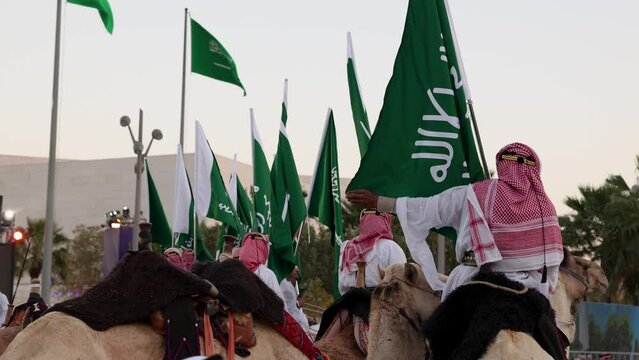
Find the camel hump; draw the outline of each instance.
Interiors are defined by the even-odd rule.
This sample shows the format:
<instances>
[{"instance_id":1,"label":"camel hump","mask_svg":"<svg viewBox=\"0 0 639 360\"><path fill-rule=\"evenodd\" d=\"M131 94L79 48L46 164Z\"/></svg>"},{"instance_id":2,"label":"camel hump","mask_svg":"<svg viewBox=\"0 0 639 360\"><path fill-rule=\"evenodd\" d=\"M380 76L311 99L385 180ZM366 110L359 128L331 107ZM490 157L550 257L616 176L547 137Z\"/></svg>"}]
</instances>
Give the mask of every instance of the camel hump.
<instances>
[{"instance_id":1,"label":"camel hump","mask_svg":"<svg viewBox=\"0 0 639 360\"><path fill-rule=\"evenodd\" d=\"M501 330L487 349L485 354L479 360L552 360L553 358L539 346L533 337L526 333L509 330Z\"/></svg>"}]
</instances>

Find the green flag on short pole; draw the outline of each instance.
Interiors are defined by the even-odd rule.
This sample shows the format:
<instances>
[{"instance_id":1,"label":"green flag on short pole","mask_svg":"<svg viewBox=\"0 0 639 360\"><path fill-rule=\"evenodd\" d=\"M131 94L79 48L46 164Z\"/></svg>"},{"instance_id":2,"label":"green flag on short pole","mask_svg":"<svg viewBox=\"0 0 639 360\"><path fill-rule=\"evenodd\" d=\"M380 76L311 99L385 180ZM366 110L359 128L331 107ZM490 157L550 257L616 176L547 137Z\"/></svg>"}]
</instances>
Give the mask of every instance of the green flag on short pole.
<instances>
[{"instance_id":1,"label":"green flag on short pole","mask_svg":"<svg viewBox=\"0 0 639 360\"><path fill-rule=\"evenodd\" d=\"M407 196L431 196L452 187L484 179L484 174L475 145L465 93L465 80L451 29L445 0L410 0L402 40L395 62L393 74L388 84L380 117L356 175L348 186L348 190L367 189L384 196L396 197Z\"/></svg>"},{"instance_id":2,"label":"green flag on short pole","mask_svg":"<svg viewBox=\"0 0 639 360\"><path fill-rule=\"evenodd\" d=\"M336 299L340 297L338 286L339 255L344 235L344 231L342 219L342 210L336 134L332 109L329 109L327 117L325 129L321 143L308 200L308 216L317 217L320 223L328 227L331 231L331 239L334 251L333 284L333 297Z\"/></svg>"},{"instance_id":3,"label":"green flag on short pole","mask_svg":"<svg viewBox=\"0 0 639 360\"><path fill-rule=\"evenodd\" d=\"M239 78L235 62L229 53L219 41L195 20L191 19L191 71L205 76L229 83L239 86L244 92L246 96L246 92Z\"/></svg>"},{"instance_id":4,"label":"green flag on short pole","mask_svg":"<svg viewBox=\"0 0 639 360\"><path fill-rule=\"evenodd\" d=\"M351 107L361 158L366 153L371 136L371 133L366 109L364 105L361 92L358 81L355 63L354 52L352 42L351 33L347 32L347 75Z\"/></svg>"},{"instance_id":5,"label":"green flag on short pole","mask_svg":"<svg viewBox=\"0 0 639 360\"><path fill-rule=\"evenodd\" d=\"M286 277L293 269L296 264L292 244L292 236L289 230L284 224L279 216L275 213L276 207L274 206L273 189L270 172L259 133L254 118L253 109L251 109L250 114L252 134L254 189L253 193L254 197L255 210L257 221L257 230L262 233L269 235L270 246L268 266L276 275L279 281Z\"/></svg>"},{"instance_id":6,"label":"green flag on short pole","mask_svg":"<svg viewBox=\"0 0 639 360\"><path fill-rule=\"evenodd\" d=\"M244 235L243 227L238 217L232 204L224 183L217 161L210 147L200 123L196 121L196 149L195 153L196 171L196 175L195 208L198 216L202 218L206 217L217 220L233 229L240 237Z\"/></svg>"},{"instance_id":7,"label":"green flag on short pole","mask_svg":"<svg viewBox=\"0 0 639 360\"><path fill-rule=\"evenodd\" d=\"M161 251L164 251L172 246L172 237L170 228L154 181L151 175L147 160L145 158L145 164L147 185L148 207L149 221L151 224L151 232L152 242L160 245Z\"/></svg>"},{"instance_id":8,"label":"green flag on short pole","mask_svg":"<svg viewBox=\"0 0 639 360\"><path fill-rule=\"evenodd\" d=\"M290 142L289 141L286 129L288 117L288 98L287 100L288 81L285 80L284 98L282 104L282 110L278 146L271 172L271 176L273 187L274 202L276 207L276 214L281 217L282 221L290 230L290 234L294 237L299 230L306 216L306 207L297 169Z\"/></svg>"},{"instance_id":9,"label":"green flag on short pole","mask_svg":"<svg viewBox=\"0 0 639 360\"><path fill-rule=\"evenodd\" d=\"M199 261L212 261L214 258L204 244L201 237L201 231L195 231L195 226L199 226L197 218L193 216L194 206L193 196L188 175L184 164L182 148L178 145L176 160L176 170L174 200L173 230L174 243L176 247L192 249L197 251L196 258ZM194 249L194 232L196 239L197 245Z\"/></svg>"}]
</instances>

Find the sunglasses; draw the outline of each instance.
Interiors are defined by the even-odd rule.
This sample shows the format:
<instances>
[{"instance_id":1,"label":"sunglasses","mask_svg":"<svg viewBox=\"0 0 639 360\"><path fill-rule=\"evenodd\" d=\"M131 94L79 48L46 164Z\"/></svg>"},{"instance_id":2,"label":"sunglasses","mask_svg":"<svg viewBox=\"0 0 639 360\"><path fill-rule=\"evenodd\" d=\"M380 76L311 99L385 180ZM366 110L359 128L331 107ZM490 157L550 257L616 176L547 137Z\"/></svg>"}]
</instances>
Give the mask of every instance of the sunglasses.
<instances>
[{"instance_id":1,"label":"sunglasses","mask_svg":"<svg viewBox=\"0 0 639 360\"><path fill-rule=\"evenodd\" d=\"M511 152L504 152L501 156L502 161L503 160L514 161L520 164L525 164L530 166L534 166L536 165L536 161L530 156L525 156Z\"/></svg>"}]
</instances>

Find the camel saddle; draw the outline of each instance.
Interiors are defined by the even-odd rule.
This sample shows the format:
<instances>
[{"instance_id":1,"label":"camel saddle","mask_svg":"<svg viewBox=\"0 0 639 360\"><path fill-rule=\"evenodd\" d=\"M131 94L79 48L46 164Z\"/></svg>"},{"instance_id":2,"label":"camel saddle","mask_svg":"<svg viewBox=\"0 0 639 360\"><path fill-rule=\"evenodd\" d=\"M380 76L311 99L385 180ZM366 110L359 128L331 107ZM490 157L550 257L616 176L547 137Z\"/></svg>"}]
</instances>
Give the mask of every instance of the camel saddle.
<instances>
[{"instance_id":1,"label":"camel saddle","mask_svg":"<svg viewBox=\"0 0 639 360\"><path fill-rule=\"evenodd\" d=\"M538 342L541 347L555 359L565 360L564 344L558 336L554 325L555 315L547 298L534 289L529 289L517 282L510 280L500 273L480 272L471 282L458 288L451 293L424 324L423 331L429 342L433 360L456 359L477 359L482 357L488 346L502 329L528 333Z\"/></svg>"}]
</instances>

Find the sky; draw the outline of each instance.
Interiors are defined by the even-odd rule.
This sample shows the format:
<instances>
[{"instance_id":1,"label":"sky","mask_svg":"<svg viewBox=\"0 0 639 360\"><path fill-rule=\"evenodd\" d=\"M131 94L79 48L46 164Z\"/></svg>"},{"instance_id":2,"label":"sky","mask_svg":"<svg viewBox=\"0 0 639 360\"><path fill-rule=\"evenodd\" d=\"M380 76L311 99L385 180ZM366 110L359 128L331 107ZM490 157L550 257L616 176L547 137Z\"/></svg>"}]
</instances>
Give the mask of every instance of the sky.
<instances>
[{"instance_id":1,"label":"sky","mask_svg":"<svg viewBox=\"0 0 639 360\"><path fill-rule=\"evenodd\" d=\"M121 115L130 115L136 129L138 108L144 109L145 140L155 127L164 131L164 139L154 143L151 154L174 154L179 134L184 8L188 7L192 17L217 37L234 57L248 96L235 86L190 73L187 79L186 153L194 150L194 120L201 120L215 154L231 157L237 152L239 161L251 163L249 108L253 107L265 150L271 159L276 149L284 78L289 78L289 117L287 129L300 173L311 175L328 107L334 108L339 148L340 176L353 177L359 165L359 154L350 107L346 75L346 32L352 31L358 75L371 126L375 126L401 37L407 6L407 0L241 1L199 0L110 0L115 22L113 36L106 32L95 10L67 3L64 14L58 158L91 159L133 156L131 140L119 123ZM568 211L562 200L578 194L578 185L600 185L609 174L621 174L632 186L636 181L634 158L638 151L639 125L636 112L639 53L639 2L628 0L595 1L591 0L449 0L462 56L489 165L494 163L494 154L505 144L518 140L532 146L541 157L544 184L560 215ZM56 0L1 0L0 9L0 154L48 157Z\"/></svg>"}]
</instances>

